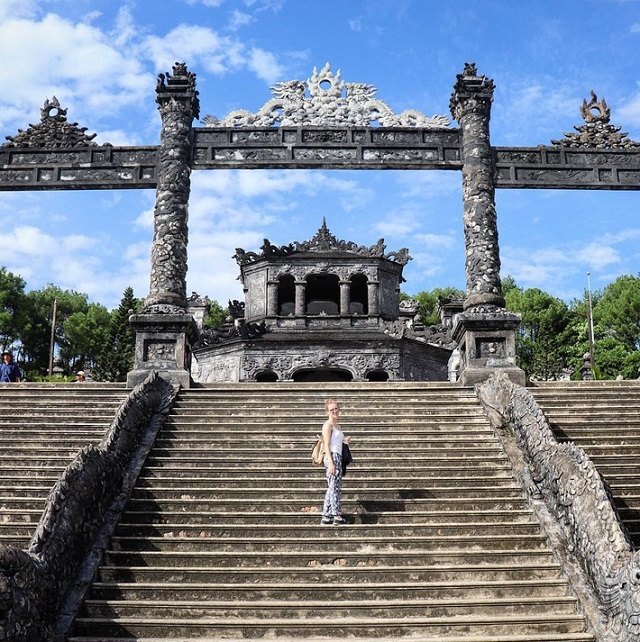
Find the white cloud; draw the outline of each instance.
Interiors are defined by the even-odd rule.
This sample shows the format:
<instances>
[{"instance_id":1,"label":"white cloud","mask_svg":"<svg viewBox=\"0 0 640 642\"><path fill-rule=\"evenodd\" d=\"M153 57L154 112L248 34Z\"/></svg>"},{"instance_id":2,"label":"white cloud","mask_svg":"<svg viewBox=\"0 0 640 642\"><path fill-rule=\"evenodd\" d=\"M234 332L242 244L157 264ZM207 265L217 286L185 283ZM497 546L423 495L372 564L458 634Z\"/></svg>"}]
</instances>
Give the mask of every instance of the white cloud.
<instances>
[{"instance_id":1,"label":"white cloud","mask_svg":"<svg viewBox=\"0 0 640 642\"><path fill-rule=\"evenodd\" d=\"M419 247L432 251L436 249L450 249L454 247L459 240L453 233L445 234L436 234L426 233L424 234L417 234L412 238L417 242L415 243L416 249Z\"/></svg>"},{"instance_id":2,"label":"white cloud","mask_svg":"<svg viewBox=\"0 0 640 642\"><path fill-rule=\"evenodd\" d=\"M262 49L254 48L249 52L248 61L248 67L260 78L270 84L282 79L284 72L284 67L278 61L275 55Z\"/></svg>"},{"instance_id":3,"label":"white cloud","mask_svg":"<svg viewBox=\"0 0 640 642\"><path fill-rule=\"evenodd\" d=\"M8 122L16 122L22 129L27 125L26 118L32 120L46 98L58 97L63 107L70 108L68 120L84 121L90 117L92 122L127 105L136 105L149 96L149 87L153 85L152 76L144 71L134 57L114 47L107 36L98 29L86 24L74 24L54 14L49 14L40 21L30 21L22 19L10 19L0 23L0 60L12 60L12 65L0 65L0 84L11 88L11 92L4 92L0 100L0 129L11 131ZM92 123L86 121L79 124L87 126Z\"/></svg>"},{"instance_id":4,"label":"white cloud","mask_svg":"<svg viewBox=\"0 0 640 642\"><path fill-rule=\"evenodd\" d=\"M35 17L38 13L40 2L39 0L3 0L0 3L0 24L6 20L24 18L30 19Z\"/></svg>"},{"instance_id":5,"label":"white cloud","mask_svg":"<svg viewBox=\"0 0 640 642\"><path fill-rule=\"evenodd\" d=\"M396 173L396 182L400 196L405 199L426 198L438 198L444 195L460 195L461 191L461 177L458 172L446 171L405 170Z\"/></svg>"},{"instance_id":6,"label":"white cloud","mask_svg":"<svg viewBox=\"0 0 640 642\"><path fill-rule=\"evenodd\" d=\"M255 20L250 14L236 10L232 11L232 17L230 21L229 28L233 31L249 25Z\"/></svg>"},{"instance_id":7,"label":"white cloud","mask_svg":"<svg viewBox=\"0 0 640 642\"><path fill-rule=\"evenodd\" d=\"M243 45L206 27L182 24L174 28L163 36L151 35L143 38L141 45L141 54L145 56L152 61L154 68L162 70L170 71L175 62L187 62L190 68L201 67L214 74L222 74L241 65L245 61L242 55Z\"/></svg>"},{"instance_id":8,"label":"white cloud","mask_svg":"<svg viewBox=\"0 0 640 642\"><path fill-rule=\"evenodd\" d=\"M604 267L620 263L620 255L613 247L597 243L591 243L575 253L575 258L579 263L587 266L593 270L602 270Z\"/></svg>"},{"instance_id":9,"label":"white cloud","mask_svg":"<svg viewBox=\"0 0 640 642\"><path fill-rule=\"evenodd\" d=\"M617 109L616 112L619 118L619 122L614 123L622 126L623 131L628 131L627 127L635 127L640 128L640 92L638 92L624 105ZM630 136L631 139L637 141L640 139L640 135L636 136Z\"/></svg>"}]
</instances>

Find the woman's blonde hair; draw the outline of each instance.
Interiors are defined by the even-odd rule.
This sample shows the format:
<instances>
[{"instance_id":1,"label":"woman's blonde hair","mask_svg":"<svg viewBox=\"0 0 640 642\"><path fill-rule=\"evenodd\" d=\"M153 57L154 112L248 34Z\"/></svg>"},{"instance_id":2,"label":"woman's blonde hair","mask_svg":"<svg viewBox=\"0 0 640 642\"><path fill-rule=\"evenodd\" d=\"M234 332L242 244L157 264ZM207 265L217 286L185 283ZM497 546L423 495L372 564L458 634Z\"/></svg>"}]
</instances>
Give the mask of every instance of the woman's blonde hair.
<instances>
[{"instance_id":1,"label":"woman's blonde hair","mask_svg":"<svg viewBox=\"0 0 640 642\"><path fill-rule=\"evenodd\" d=\"M335 404L338 406L340 405L332 398L327 398L325 401L324 405L325 407L325 411L329 412L328 411L330 405Z\"/></svg>"}]
</instances>

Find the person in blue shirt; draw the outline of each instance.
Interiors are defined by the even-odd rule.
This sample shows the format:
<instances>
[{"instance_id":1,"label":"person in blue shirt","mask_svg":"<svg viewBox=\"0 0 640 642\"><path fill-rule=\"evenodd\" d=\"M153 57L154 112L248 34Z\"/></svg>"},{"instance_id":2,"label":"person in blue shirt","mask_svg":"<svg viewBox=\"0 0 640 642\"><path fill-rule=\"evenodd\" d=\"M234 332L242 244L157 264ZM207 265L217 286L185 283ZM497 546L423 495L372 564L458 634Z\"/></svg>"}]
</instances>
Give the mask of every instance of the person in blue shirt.
<instances>
[{"instance_id":1,"label":"person in blue shirt","mask_svg":"<svg viewBox=\"0 0 640 642\"><path fill-rule=\"evenodd\" d=\"M13 361L13 356L10 352L6 351L2 353L3 360L0 364L0 382L20 382L22 378L22 374L18 366Z\"/></svg>"}]
</instances>

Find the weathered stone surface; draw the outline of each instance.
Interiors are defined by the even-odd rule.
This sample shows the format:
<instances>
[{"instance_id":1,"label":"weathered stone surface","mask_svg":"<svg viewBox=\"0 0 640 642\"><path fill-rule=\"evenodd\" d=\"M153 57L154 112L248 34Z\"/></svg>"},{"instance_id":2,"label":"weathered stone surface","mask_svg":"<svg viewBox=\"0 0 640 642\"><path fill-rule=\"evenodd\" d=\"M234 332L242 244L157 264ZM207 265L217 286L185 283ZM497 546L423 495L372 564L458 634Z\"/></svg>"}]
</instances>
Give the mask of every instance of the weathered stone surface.
<instances>
[{"instance_id":1,"label":"weathered stone surface","mask_svg":"<svg viewBox=\"0 0 640 642\"><path fill-rule=\"evenodd\" d=\"M635 551L603 481L593 463L582 449L571 442L558 444L545 416L535 400L524 387L513 384L504 373L497 373L475 388L490 419L496 427L512 431L528 465L534 487L529 489L542 497L549 510L556 518L568 545L580 564L607 618L606 637L603 642L636 642L640 635L640 621L637 616L640 611L640 551Z\"/></svg>"},{"instance_id":2,"label":"weathered stone surface","mask_svg":"<svg viewBox=\"0 0 640 642\"><path fill-rule=\"evenodd\" d=\"M341 72L332 73L328 62L319 73L315 67L312 75L307 81L293 80L279 83L271 88L275 98L271 99L255 114L245 110L235 110L221 120L213 116L204 116L204 124L214 126L250 127L295 126L370 126L374 121L385 127L405 127L446 128L450 122L442 115L428 117L416 110L406 110L400 114L395 114L387 104L375 97L377 89L371 85L362 83L346 83L341 80Z\"/></svg>"},{"instance_id":3,"label":"weathered stone surface","mask_svg":"<svg viewBox=\"0 0 640 642\"><path fill-rule=\"evenodd\" d=\"M640 149L640 143L630 140L627 133L620 132L621 127L610 124L610 108L603 97L599 102L596 94L591 90L591 99L589 103L584 99L580 111L585 123L573 128L579 133L565 133L565 139L551 141L553 145L576 148L599 149L611 148L616 149Z\"/></svg>"},{"instance_id":4,"label":"weathered stone surface","mask_svg":"<svg viewBox=\"0 0 640 642\"><path fill-rule=\"evenodd\" d=\"M489 124L491 104L493 100L494 82L478 74L475 64L466 64L462 74L458 74L450 104L452 114L460 125L461 131L463 198L463 218L466 253L465 269L467 285L465 309L481 306L505 307L500 282L500 260L498 244L497 216L495 205L495 190L493 182L493 162L489 138Z\"/></svg>"},{"instance_id":5,"label":"weathered stone surface","mask_svg":"<svg viewBox=\"0 0 640 642\"><path fill-rule=\"evenodd\" d=\"M147 429L160 427L153 422L167 414L175 392L169 384L152 374L145 382L133 390L116 415L107 434L99 447L86 447L81 450L51 491L42 516L26 552L9 547L0 547L0 632L4 632L4 639L14 642L56 642L60 640L54 630L55 621L68 589L85 558L111 504L122 490L126 470Z\"/></svg>"},{"instance_id":6,"label":"weathered stone surface","mask_svg":"<svg viewBox=\"0 0 640 642\"><path fill-rule=\"evenodd\" d=\"M168 306L176 312L184 311L186 307L186 285L188 226L188 203L190 191L190 173L189 160L191 156L190 130L193 119L198 117L199 106L195 84L195 74L187 71L186 65L177 63L173 69L173 75L160 74L156 91L158 106L163 124L159 151L156 202L154 213L154 235L151 254L150 292L145 304L145 310L151 312L163 311Z\"/></svg>"},{"instance_id":7,"label":"weathered stone surface","mask_svg":"<svg viewBox=\"0 0 640 642\"><path fill-rule=\"evenodd\" d=\"M66 116L68 110L61 107L58 99L54 96L52 101L46 100L41 111L41 122L35 125L30 125L26 131L19 130L17 136L7 136L8 142L4 143L2 147L11 147L62 148L85 147L92 144L96 134L86 135L87 127L80 128L76 122L69 123Z\"/></svg>"}]
</instances>

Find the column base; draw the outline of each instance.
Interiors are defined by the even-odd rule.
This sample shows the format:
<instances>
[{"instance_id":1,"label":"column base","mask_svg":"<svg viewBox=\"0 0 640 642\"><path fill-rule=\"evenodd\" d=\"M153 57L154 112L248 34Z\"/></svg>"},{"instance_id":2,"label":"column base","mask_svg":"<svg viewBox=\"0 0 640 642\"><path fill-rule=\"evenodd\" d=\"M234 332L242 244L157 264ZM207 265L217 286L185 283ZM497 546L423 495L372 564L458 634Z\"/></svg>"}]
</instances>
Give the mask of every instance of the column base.
<instances>
[{"instance_id":1,"label":"column base","mask_svg":"<svg viewBox=\"0 0 640 642\"><path fill-rule=\"evenodd\" d=\"M516 365L515 332L521 320L521 315L501 309L490 312L477 312L470 310L456 315L454 323L453 336L458 345L460 353L460 364L457 379L462 385L469 386L485 381L493 372L504 371L512 382L523 387L526 383L526 373Z\"/></svg>"},{"instance_id":2,"label":"column base","mask_svg":"<svg viewBox=\"0 0 640 642\"><path fill-rule=\"evenodd\" d=\"M161 378L172 384L187 388L193 385L191 377L191 347L197 336L197 327L192 315L185 313L174 313L170 314L134 314L128 318L136 333L135 367L127 376L127 387L131 388L147 378L151 371L156 371Z\"/></svg>"}]
</instances>

